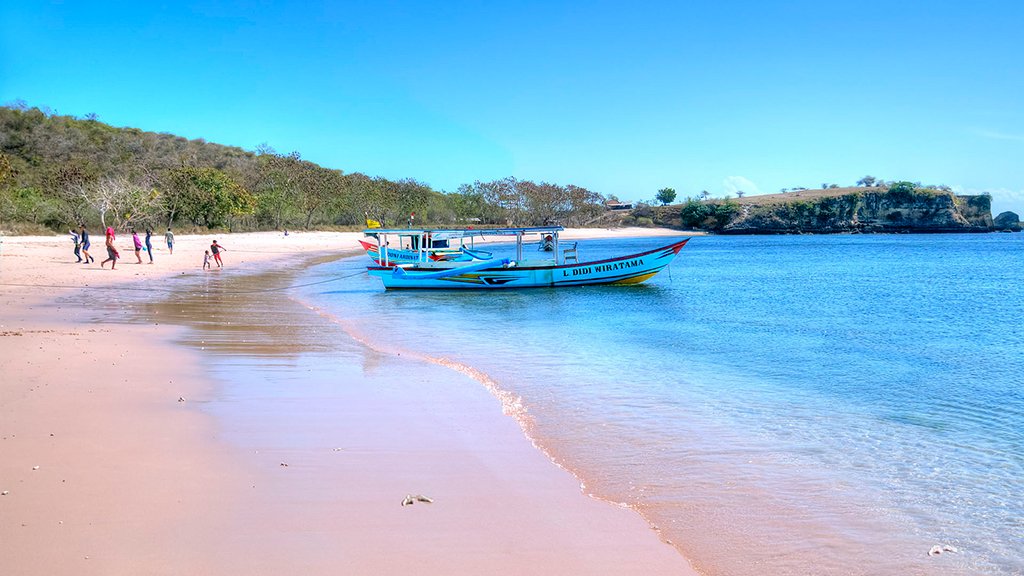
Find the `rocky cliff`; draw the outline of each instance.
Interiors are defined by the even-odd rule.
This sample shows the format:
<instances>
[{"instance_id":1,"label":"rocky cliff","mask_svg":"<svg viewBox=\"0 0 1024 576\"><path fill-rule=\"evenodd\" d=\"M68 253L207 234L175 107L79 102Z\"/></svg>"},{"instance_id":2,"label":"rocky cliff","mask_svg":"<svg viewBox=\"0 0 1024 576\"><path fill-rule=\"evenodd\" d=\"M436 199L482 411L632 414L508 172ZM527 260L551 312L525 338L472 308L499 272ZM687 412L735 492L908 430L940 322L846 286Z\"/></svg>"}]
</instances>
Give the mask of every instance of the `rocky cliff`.
<instances>
[{"instance_id":1,"label":"rocky cliff","mask_svg":"<svg viewBox=\"0 0 1024 576\"><path fill-rule=\"evenodd\" d=\"M990 196L957 196L951 193L919 192L895 195L883 192L857 193L811 201L800 201L777 205L741 206L734 217L719 232L738 234L768 233L927 232L987 232L992 226Z\"/></svg>"},{"instance_id":2,"label":"rocky cliff","mask_svg":"<svg viewBox=\"0 0 1024 576\"><path fill-rule=\"evenodd\" d=\"M685 228L696 228L726 234L754 234L910 232L915 233L960 232L986 232L992 230L991 197L987 195L959 196L947 191L926 189L906 190L886 190L872 188L831 195L797 194L745 198L740 200L689 202L681 207L666 207L659 210L660 223L667 225L677 224ZM665 208L674 208L675 215L666 212Z\"/></svg>"}]
</instances>

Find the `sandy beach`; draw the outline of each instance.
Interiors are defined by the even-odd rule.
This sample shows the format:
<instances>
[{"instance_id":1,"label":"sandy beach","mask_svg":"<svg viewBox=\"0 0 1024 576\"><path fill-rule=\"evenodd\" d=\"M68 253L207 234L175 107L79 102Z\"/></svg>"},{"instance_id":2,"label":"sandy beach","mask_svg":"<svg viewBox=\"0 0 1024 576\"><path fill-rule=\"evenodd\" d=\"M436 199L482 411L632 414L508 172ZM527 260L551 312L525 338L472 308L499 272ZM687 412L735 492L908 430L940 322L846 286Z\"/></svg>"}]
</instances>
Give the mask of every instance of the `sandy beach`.
<instances>
[{"instance_id":1,"label":"sandy beach","mask_svg":"<svg viewBox=\"0 0 1024 576\"><path fill-rule=\"evenodd\" d=\"M115 271L100 268L102 237L93 236L94 265L76 264L68 237L5 237L0 245L0 538L0 574L57 574L696 574L686 559L635 511L585 496L577 480L534 447L495 397L473 380L448 369L349 344L325 374L306 364L290 325L312 327L332 321L276 290L313 258L355 252L360 233L315 233L178 236L173 256L155 236L154 264L136 264L128 238L118 237L122 258ZM206 351L251 350L257 340L262 354L283 366L270 372L240 353L231 374L211 370ZM679 236L676 230L569 230L562 238L656 235ZM202 271L202 254L215 237L226 249L224 270ZM259 387L284 380L298 383L285 402L261 396ZM433 501L401 506L406 495L423 495ZM395 373L415 375L411 382L391 376L382 366L399 366ZM185 285L204 296L182 295Z\"/></svg>"}]
</instances>

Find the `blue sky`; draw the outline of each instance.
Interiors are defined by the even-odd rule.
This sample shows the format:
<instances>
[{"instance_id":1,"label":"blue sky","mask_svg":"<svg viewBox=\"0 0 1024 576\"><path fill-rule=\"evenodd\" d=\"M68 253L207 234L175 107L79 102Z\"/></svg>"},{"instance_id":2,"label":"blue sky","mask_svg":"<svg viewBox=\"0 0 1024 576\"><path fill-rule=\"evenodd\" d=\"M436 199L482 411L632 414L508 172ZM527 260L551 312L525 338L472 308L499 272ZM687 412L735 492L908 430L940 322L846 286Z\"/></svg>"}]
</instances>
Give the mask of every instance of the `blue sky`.
<instances>
[{"instance_id":1,"label":"blue sky","mask_svg":"<svg viewBox=\"0 0 1024 576\"><path fill-rule=\"evenodd\" d=\"M795 186L818 187L825 182L849 185L864 175L950 185L964 193L992 192L994 213L1009 209L1024 216L1024 3L1007 1L947 2L840 1L711 2L255 2L6 2L0 9L0 103L18 99L78 117L93 112L106 122L254 149L260 142L333 168L395 178L412 177L449 192L462 183L508 176L582 186L626 200L646 200L667 185L682 194L768 193Z\"/></svg>"}]
</instances>

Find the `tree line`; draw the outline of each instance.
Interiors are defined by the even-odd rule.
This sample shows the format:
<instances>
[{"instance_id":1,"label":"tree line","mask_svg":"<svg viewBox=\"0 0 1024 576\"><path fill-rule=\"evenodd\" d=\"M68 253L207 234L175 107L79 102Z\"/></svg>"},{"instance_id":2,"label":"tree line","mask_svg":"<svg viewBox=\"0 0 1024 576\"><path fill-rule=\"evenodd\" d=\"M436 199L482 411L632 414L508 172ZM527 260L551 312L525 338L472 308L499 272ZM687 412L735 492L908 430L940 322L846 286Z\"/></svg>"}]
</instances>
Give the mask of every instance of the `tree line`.
<instances>
[{"instance_id":1,"label":"tree line","mask_svg":"<svg viewBox=\"0 0 1024 576\"><path fill-rule=\"evenodd\" d=\"M82 223L120 228L182 226L243 230L363 226L368 218L396 228L414 221L415 225L453 226L476 225L527 226L555 224L583 226L603 212L603 196L581 187L507 178L461 185L455 192L438 191L412 178L396 180L327 168L305 160L296 152L284 154L262 144L254 151L166 134L109 126L91 114L81 119L17 103L0 107L0 227L26 223L55 230Z\"/></svg>"}]
</instances>

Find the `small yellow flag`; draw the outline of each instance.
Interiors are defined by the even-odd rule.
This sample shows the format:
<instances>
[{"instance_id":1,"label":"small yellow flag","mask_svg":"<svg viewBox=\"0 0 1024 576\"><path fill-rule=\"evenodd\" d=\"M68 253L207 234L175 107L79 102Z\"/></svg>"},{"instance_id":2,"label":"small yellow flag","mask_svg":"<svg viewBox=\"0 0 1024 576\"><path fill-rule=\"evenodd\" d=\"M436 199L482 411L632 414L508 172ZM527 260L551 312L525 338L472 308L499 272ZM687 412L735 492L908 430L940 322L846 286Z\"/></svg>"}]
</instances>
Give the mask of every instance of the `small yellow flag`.
<instances>
[{"instance_id":1,"label":"small yellow flag","mask_svg":"<svg viewBox=\"0 0 1024 576\"><path fill-rule=\"evenodd\" d=\"M366 224L367 228L372 229L377 228L381 228L381 223L378 221L370 219L366 219Z\"/></svg>"}]
</instances>

